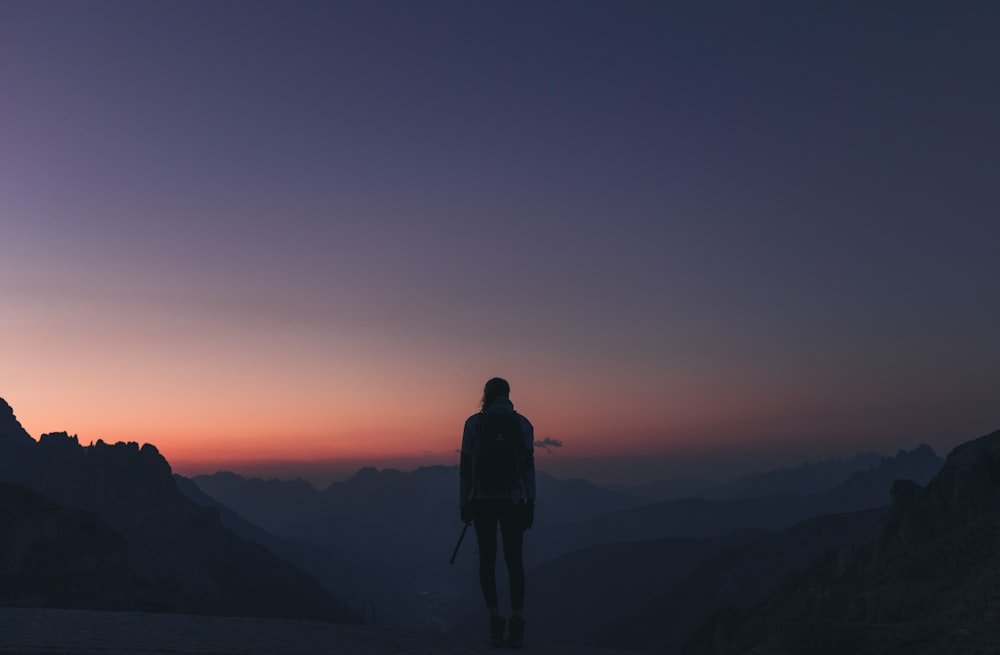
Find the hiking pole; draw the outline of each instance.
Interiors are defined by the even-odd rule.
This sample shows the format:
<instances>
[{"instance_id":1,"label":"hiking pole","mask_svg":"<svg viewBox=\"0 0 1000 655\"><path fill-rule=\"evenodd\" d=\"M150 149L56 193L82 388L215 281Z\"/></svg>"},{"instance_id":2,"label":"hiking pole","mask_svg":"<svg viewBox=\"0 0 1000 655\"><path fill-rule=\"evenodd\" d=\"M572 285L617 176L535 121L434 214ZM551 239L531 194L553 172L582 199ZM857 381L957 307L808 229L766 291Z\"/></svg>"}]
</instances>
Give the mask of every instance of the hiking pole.
<instances>
[{"instance_id":1,"label":"hiking pole","mask_svg":"<svg viewBox=\"0 0 1000 655\"><path fill-rule=\"evenodd\" d=\"M466 522L464 526L449 562L450 565L453 564L470 523Z\"/></svg>"}]
</instances>

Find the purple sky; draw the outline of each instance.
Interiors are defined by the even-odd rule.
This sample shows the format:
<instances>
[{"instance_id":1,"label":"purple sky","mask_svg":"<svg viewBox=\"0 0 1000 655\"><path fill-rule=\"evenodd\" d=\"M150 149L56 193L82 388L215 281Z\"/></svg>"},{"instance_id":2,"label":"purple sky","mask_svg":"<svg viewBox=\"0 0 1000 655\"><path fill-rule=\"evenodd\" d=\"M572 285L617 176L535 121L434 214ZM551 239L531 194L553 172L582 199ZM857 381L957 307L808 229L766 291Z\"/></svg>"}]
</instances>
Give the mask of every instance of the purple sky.
<instances>
[{"instance_id":1,"label":"purple sky","mask_svg":"<svg viewBox=\"0 0 1000 655\"><path fill-rule=\"evenodd\" d=\"M32 434L65 429L82 437L153 441L182 471L251 460L448 461L487 377L508 376L516 405L565 447L549 457L560 472L588 471L594 457L618 452L637 475L736 472L741 463L705 464L719 448L781 460L930 443L941 450L1000 426L1000 257L1000 47L997 3L326 2L5 2L0 5L0 282L2 286L0 391Z\"/></svg>"}]
</instances>

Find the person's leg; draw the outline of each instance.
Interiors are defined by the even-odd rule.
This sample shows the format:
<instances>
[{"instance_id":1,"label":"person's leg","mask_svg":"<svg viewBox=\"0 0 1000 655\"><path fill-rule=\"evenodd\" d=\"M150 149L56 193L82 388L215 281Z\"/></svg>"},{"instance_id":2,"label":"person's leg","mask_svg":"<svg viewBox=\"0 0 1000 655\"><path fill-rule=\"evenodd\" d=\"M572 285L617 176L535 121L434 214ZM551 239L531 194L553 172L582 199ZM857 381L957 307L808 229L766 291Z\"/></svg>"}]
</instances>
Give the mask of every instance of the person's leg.
<instances>
[{"instance_id":1,"label":"person's leg","mask_svg":"<svg viewBox=\"0 0 1000 655\"><path fill-rule=\"evenodd\" d=\"M481 501L473 508L473 521L476 531L480 559L479 570L480 584L489 613L489 641L494 646L502 645L506 621L499 613L495 572L497 551L496 529L498 521L497 503L489 501Z\"/></svg>"},{"instance_id":2,"label":"person's leg","mask_svg":"<svg viewBox=\"0 0 1000 655\"><path fill-rule=\"evenodd\" d=\"M499 513L499 521L501 526L505 563L508 570L510 588L512 613L509 628L509 633L506 645L515 648L520 648L523 643L525 626L522 615L525 593L525 580L523 558L523 525L521 507L509 502L504 504Z\"/></svg>"},{"instance_id":3,"label":"person's leg","mask_svg":"<svg viewBox=\"0 0 1000 655\"><path fill-rule=\"evenodd\" d=\"M524 604L525 592L525 581L523 557L523 537L524 533L521 514L517 505L508 502L501 506L498 517L502 533L504 557L508 572L511 598L512 616L517 617L521 616Z\"/></svg>"},{"instance_id":4,"label":"person's leg","mask_svg":"<svg viewBox=\"0 0 1000 655\"><path fill-rule=\"evenodd\" d=\"M496 533L498 518L496 504L485 501L478 501L473 507L473 523L475 528L479 552L479 575L480 583L485 602L492 616L498 616L498 605L495 572L497 553L497 544Z\"/></svg>"}]
</instances>

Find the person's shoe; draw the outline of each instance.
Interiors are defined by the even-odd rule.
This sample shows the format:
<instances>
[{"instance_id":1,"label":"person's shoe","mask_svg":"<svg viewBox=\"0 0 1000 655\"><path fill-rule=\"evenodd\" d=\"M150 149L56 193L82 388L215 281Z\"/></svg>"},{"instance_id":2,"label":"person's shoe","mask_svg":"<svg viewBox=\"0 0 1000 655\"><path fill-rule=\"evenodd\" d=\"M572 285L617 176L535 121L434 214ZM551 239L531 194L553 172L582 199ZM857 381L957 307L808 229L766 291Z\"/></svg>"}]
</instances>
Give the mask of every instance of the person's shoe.
<instances>
[{"instance_id":1,"label":"person's shoe","mask_svg":"<svg viewBox=\"0 0 1000 655\"><path fill-rule=\"evenodd\" d=\"M517 616L513 616L510 621L509 629L509 633L507 641L507 646L513 648L520 648L523 644L525 623L521 617Z\"/></svg>"},{"instance_id":2,"label":"person's shoe","mask_svg":"<svg viewBox=\"0 0 1000 655\"><path fill-rule=\"evenodd\" d=\"M489 621L490 631L490 645L495 646L500 646L504 645L504 636L505 620L503 616L491 616Z\"/></svg>"}]
</instances>

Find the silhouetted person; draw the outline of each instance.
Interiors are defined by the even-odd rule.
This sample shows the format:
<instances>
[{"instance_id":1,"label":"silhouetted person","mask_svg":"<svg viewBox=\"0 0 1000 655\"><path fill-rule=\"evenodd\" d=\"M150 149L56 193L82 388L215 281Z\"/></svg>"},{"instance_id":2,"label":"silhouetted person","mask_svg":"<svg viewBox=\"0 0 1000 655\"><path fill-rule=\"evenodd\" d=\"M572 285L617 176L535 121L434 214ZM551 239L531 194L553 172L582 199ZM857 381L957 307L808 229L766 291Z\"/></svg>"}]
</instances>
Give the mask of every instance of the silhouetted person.
<instances>
[{"instance_id":1,"label":"silhouetted person","mask_svg":"<svg viewBox=\"0 0 1000 655\"><path fill-rule=\"evenodd\" d=\"M460 505L462 522L474 524L478 542L480 562L479 571L480 584L489 613L490 640L493 645L502 645L504 641L505 618L499 612L495 572L497 555L497 524L501 532L505 563L508 571L511 597L511 618L506 645L517 647L523 642L524 624L522 616L525 592L525 582L523 558L523 534L533 523L536 492L533 449L534 436L532 424L523 416L515 412L509 397L510 385L502 378L492 378L485 385L480 412L469 417L465 423L462 441L460 467Z\"/></svg>"}]
</instances>

